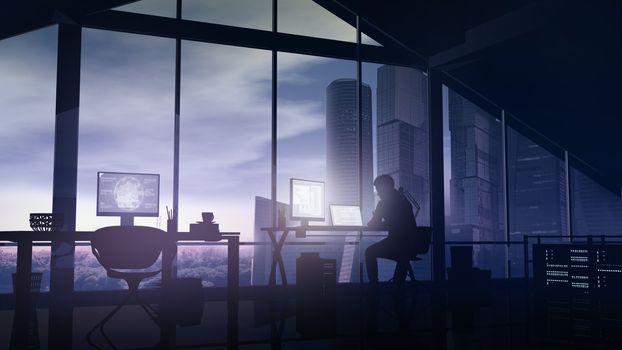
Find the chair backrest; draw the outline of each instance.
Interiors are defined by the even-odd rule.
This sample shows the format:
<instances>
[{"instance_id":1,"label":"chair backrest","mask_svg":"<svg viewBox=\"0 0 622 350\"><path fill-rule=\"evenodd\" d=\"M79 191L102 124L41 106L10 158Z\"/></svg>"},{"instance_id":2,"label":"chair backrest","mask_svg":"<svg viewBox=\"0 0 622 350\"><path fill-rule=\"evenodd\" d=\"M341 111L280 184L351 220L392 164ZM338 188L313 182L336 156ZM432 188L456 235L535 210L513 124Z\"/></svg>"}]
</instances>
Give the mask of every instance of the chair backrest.
<instances>
[{"instance_id":1,"label":"chair backrest","mask_svg":"<svg viewBox=\"0 0 622 350\"><path fill-rule=\"evenodd\" d=\"M104 268L109 269L144 269L153 265L156 261L161 253L164 242L165 232L157 228L141 226L110 226L96 230L91 241L91 245L93 253Z\"/></svg>"},{"instance_id":2,"label":"chair backrest","mask_svg":"<svg viewBox=\"0 0 622 350\"><path fill-rule=\"evenodd\" d=\"M429 251L430 243L431 245L432 233L433 231L431 227L417 227L414 236L414 254L425 254Z\"/></svg>"}]
</instances>

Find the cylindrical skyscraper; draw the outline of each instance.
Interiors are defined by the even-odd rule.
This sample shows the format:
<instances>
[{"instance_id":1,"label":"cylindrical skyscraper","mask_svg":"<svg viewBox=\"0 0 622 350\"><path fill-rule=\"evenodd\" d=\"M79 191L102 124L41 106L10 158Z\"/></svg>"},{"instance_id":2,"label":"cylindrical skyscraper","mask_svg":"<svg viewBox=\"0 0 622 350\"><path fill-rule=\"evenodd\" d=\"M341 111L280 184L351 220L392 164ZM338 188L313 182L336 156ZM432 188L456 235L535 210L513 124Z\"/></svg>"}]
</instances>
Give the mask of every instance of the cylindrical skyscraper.
<instances>
[{"instance_id":1,"label":"cylindrical skyscraper","mask_svg":"<svg viewBox=\"0 0 622 350\"><path fill-rule=\"evenodd\" d=\"M327 87L326 94L327 103L326 107L327 161L327 204L341 204L360 205L359 190L359 126L357 92L357 79L339 79L334 81ZM364 220L369 219L374 206L373 187L373 162L372 139L371 104L371 88L366 84L362 84L362 180L363 186L362 199L362 212Z\"/></svg>"}]
</instances>

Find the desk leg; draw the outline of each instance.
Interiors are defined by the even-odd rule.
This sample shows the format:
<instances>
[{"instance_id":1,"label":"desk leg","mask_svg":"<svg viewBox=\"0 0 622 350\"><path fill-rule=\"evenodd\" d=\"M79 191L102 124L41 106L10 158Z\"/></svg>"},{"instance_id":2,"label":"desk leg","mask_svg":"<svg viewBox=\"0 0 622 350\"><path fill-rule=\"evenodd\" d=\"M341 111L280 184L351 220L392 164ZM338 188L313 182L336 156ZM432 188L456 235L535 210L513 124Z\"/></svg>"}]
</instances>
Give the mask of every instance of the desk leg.
<instances>
[{"instance_id":1,"label":"desk leg","mask_svg":"<svg viewBox=\"0 0 622 350\"><path fill-rule=\"evenodd\" d=\"M17 267L14 290L15 290L15 301L16 299L14 318L12 333L10 345L10 349L26 349L28 341L28 328L31 297L30 285L32 262L32 246L30 241L21 241L18 243L17 260Z\"/></svg>"},{"instance_id":2,"label":"desk leg","mask_svg":"<svg viewBox=\"0 0 622 350\"><path fill-rule=\"evenodd\" d=\"M228 285L227 292L227 309L228 313L227 328L227 349L232 350L238 348L238 320L239 298L239 237L235 236L236 237L228 237L228 276L227 281Z\"/></svg>"},{"instance_id":3,"label":"desk leg","mask_svg":"<svg viewBox=\"0 0 622 350\"><path fill-rule=\"evenodd\" d=\"M173 282L176 276L176 268L175 270L176 261L177 245L175 240L170 242L166 242L162 254L162 282L160 300L161 319L160 320L160 343L163 349L174 349L176 345L176 325L174 317L174 307L171 302L174 300L173 292Z\"/></svg>"},{"instance_id":4,"label":"desk leg","mask_svg":"<svg viewBox=\"0 0 622 350\"><path fill-rule=\"evenodd\" d=\"M277 262L279 266L281 276L282 280L283 286L287 286L287 279L285 271L284 263L283 261L281 252L289 232L288 230L285 230L279 240L278 245L276 252Z\"/></svg>"},{"instance_id":5,"label":"desk leg","mask_svg":"<svg viewBox=\"0 0 622 350\"><path fill-rule=\"evenodd\" d=\"M269 286L274 287L276 284L276 277L277 257L278 243L275 236L275 232L271 230L268 230L267 232L271 241L272 245L272 261L270 271L269 282Z\"/></svg>"}]
</instances>

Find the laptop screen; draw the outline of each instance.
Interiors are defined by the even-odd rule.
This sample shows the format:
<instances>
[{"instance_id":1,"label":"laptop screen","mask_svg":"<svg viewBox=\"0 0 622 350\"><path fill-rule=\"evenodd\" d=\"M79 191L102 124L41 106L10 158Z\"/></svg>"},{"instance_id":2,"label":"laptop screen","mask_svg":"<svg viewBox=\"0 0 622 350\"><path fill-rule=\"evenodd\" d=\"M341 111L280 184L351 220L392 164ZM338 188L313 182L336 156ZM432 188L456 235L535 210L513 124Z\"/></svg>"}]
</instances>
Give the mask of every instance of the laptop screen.
<instances>
[{"instance_id":1,"label":"laptop screen","mask_svg":"<svg viewBox=\"0 0 622 350\"><path fill-rule=\"evenodd\" d=\"M355 205L330 205L330 210L331 214L332 222L334 226L363 226L360 207Z\"/></svg>"}]
</instances>

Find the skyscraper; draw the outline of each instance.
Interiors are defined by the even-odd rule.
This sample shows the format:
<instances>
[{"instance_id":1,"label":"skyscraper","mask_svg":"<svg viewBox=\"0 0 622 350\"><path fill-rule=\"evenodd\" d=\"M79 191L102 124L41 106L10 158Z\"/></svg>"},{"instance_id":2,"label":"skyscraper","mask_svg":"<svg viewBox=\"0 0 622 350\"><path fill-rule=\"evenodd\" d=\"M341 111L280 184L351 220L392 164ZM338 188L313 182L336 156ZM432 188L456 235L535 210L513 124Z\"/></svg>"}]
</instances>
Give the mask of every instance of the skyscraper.
<instances>
[{"instance_id":1,"label":"skyscraper","mask_svg":"<svg viewBox=\"0 0 622 350\"><path fill-rule=\"evenodd\" d=\"M427 76L420 70L410 68L384 65L378 68L377 74L378 78L377 98L378 102L377 140L378 174L387 174L393 177L397 187L401 187L412 195L421 207L417 220L418 225L429 225L429 145L427 99Z\"/></svg>"},{"instance_id":2,"label":"skyscraper","mask_svg":"<svg viewBox=\"0 0 622 350\"><path fill-rule=\"evenodd\" d=\"M421 207L416 219L419 226L429 226L429 144L427 100L428 83L427 76L420 70L411 68L383 65L377 69L377 102L377 175L388 174L394 179L397 187L401 187L413 197ZM418 279L428 278L430 274L430 262L429 255L425 255L423 260L414 265L415 273ZM378 268L381 276L392 276L394 265L389 263L381 263Z\"/></svg>"},{"instance_id":3,"label":"skyscraper","mask_svg":"<svg viewBox=\"0 0 622 350\"><path fill-rule=\"evenodd\" d=\"M327 203L332 204L342 204L359 205L359 127L357 89L357 79L337 79L327 86L326 94L327 172ZM363 191L362 210L364 218L369 218L374 205L372 178L373 172L372 138L371 117L371 90L368 84L362 84L362 175Z\"/></svg>"},{"instance_id":4,"label":"skyscraper","mask_svg":"<svg viewBox=\"0 0 622 350\"><path fill-rule=\"evenodd\" d=\"M330 83L326 90L327 178L327 204L337 204L362 205L361 209L364 221L370 218L374 206L373 185L373 163L372 140L371 104L371 88L366 84L362 84L362 90L361 147L362 157L361 168L362 172L359 174L359 142L358 83L356 79L338 79ZM348 239L330 242L336 244L343 244L343 255L338 261L339 270L338 274L339 282L350 282L358 269L354 265L356 252L355 245L349 244ZM362 181L362 193L359 180L359 175Z\"/></svg>"},{"instance_id":5,"label":"skyscraper","mask_svg":"<svg viewBox=\"0 0 622 350\"><path fill-rule=\"evenodd\" d=\"M567 235L565 166L563 161L541 146L509 127L507 133L507 141L509 233L509 241L522 241L524 235ZM513 276L522 275L524 270L524 253L522 247L512 246L508 253Z\"/></svg>"},{"instance_id":6,"label":"skyscraper","mask_svg":"<svg viewBox=\"0 0 622 350\"><path fill-rule=\"evenodd\" d=\"M619 194L613 192L603 187L586 175L575 169L570 172L572 187L573 223L573 234L578 235L622 235L622 200Z\"/></svg>"},{"instance_id":7,"label":"skyscraper","mask_svg":"<svg viewBox=\"0 0 622 350\"><path fill-rule=\"evenodd\" d=\"M503 213L501 127L501 122L449 88L448 95L449 128L451 139L450 222L446 236L448 240L477 241L496 241L505 240ZM483 268L491 268L494 276L505 276L506 254L503 248L481 245L474 245L474 265Z\"/></svg>"}]
</instances>

